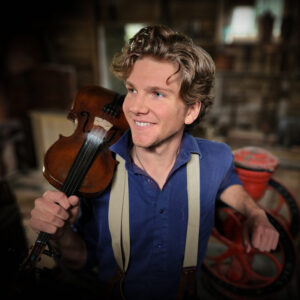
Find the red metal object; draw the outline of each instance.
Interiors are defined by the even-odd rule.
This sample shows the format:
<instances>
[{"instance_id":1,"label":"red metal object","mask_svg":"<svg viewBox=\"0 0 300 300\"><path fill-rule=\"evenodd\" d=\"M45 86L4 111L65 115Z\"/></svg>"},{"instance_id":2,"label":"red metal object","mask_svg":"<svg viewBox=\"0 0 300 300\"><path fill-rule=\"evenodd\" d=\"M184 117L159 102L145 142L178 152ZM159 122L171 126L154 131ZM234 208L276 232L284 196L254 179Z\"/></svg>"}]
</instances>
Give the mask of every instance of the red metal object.
<instances>
[{"instance_id":1,"label":"red metal object","mask_svg":"<svg viewBox=\"0 0 300 300\"><path fill-rule=\"evenodd\" d=\"M272 295L282 289L291 279L295 271L296 259L296 249L292 238L289 233L279 221L270 215L268 215L270 221L280 234L280 239L279 244L276 250L271 252L261 252L254 248L247 254L244 248L242 238L242 225L244 221L244 217L229 207L218 207L216 215L216 224L212 232L208 245L208 252L203 263L203 270L211 279L210 283L215 290L224 295L230 295L230 299L243 299L260 298Z\"/></svg>"},{"instance_id":2,"label":"red metal object","mask_svg":"<svg viewBox=\"0 0 300 300\"><path fill-rule=\"evenodd\" d=\"M280 259L275 258L274 254L268 253L264 253L262 254L254 248L247 254L243 245L242 234L242 230L243 216L229 208L219 208L218 213L222 223L221 233L214 227L212 235L222 243L227 246L222 253L216 256L206 256L206 262L210 260L215 262L215 272L224 282L234 282L235 285L246 288L256 288L269 285L270 284L277 279L282 270L282 261L284 258L280 252ZM253 269L253 262L257 254L260 254L269 257L269 268L271 262L274 270L272 274L266 275Z\"/></svg>"},{"instance_id":3,"label":"red metal object","mask_svg":"<svg viewBox=\"0 0 300 300\"><path fill-rule=\"evenodd\" d=\"M232 299L250 299L254 297L260 297L269 296L281 290L290 280L293 276L297 259L296 250L293 238L299 232L299 209L296 201L292 194L279 182L275 180L272 176L279 165L279 159L266 150L256 147L244 147L233 152L236 171L245 188L252 197L261 207L265 209L270 222L276 228L280 235L279 245L276 250L269 252L261 252L253 247L249 253L245 253L242 236L244 217L229 207L216 206L215 224L209 241L207 254L203 263L203 270L211 279L212 289Z\"/></svg>"},{"instance_id":4,"label":"red metal object","mask_svg":"<svg viewBox=\"0 0 300 300\"><path fill-rule=\"evenodd\" d=\"M269 152L261 148L257 147L245 147L233 151L234 158L234 162L236 167L236 171L239 177L243 183L246 190L252 197L256 201L264 194L267 188L269 180L279 164L279 159L273 155Z\"/></svg>"},{"instance_id":5,"label":"red metal object","mask_svg":"<svg viewBox=\"0 0 300 300\"><path fill-rule=\"evenodd\" d=\"M245 147L233 151L235 167L236 172L243 183L246 190L259 205L274 216L280 219L294 238L298 236L300 225L300 210L295 197L293 195L282 183L272 177L280 162L278 158L266 150L258 147Z\"/></svg>"}]
</instances>

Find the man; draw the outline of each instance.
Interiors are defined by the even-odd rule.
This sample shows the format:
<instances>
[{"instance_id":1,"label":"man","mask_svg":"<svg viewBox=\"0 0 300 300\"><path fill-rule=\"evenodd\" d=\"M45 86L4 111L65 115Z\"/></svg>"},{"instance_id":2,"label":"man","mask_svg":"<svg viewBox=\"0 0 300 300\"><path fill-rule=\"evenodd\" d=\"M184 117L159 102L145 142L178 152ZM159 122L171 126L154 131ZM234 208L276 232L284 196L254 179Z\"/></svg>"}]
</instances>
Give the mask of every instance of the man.
<instances>
[{"instance_id":1,"label":"man","mask_svg":"<svg viewBox=\"0 0 300 300\"><path fill-rule=\"evenodd\" d=\"M112 195L115 191L113 182L97 199L79 201L78 197L72 196L68 198L61 192L49 191L35 201L35 207L32 211L31 226L35 231L44 231L52 234L52 242L59 251L65 264L74 269L97 265L101 283L119 283L116 275L121 268L121 295L128 299L174 299L178 294L178 286L181 279L189 219L193 212L188 208L189 198L188 181L194 179L187 176L187 170L193 154L198 158L197 163L200 170L191 174L200 179L194 184L200 189L197 198L200 214L192 221L199 220L200 230L196 241L197 252L196 256L198 270L205 255L208 239L213 226L215 199L219 198L246 217L243 233L246 252L254 247L262 251L269 251L276 248L278 241L278 233L269 222L264 211L260 209L245 191L235 173L231 151L227 145L193 137L187 133L187 129L197 124L212 100L210 93L213 83L215 71L213 61L205 51L197 46L188 38L163 26L149 26L140 30L114 59L112 69L115 75L124 81L128 92L124 100L123 111L131 128L109 149L124 162L128 179L128 191L117 192L117 198L124 199L129 195L129 203L113 206ZM124 217L122 212L111 220L111 215L122 206L129 209L128 217ZM121 246L116 242L114 228L115 224L121 228ZM121 261L127 261L126 267L120 266ZM121 172L118 165L115 176ZM126 223L130 228L126 234ZM130 254L125 252L130 248Z\"/></svg>"}]
</instances>

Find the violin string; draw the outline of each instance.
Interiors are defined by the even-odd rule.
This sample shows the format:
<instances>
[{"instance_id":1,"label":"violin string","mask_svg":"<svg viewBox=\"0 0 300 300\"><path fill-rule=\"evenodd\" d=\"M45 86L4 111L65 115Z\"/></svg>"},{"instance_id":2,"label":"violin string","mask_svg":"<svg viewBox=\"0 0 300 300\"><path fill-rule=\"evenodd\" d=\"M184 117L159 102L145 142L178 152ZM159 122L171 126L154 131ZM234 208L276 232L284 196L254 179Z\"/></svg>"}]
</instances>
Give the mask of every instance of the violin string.
<instances>
[{"instance_id":1,"label":"violin string","mask_svg":"<svg viewBox=\"0 0 300 300\"><path fill-rule=\"evenodd\" d=\"M39 234L36 242L32 249L31 254L34 255L33 259L36 259L39 255L46 244L50 237L50 236L51 235L44 232L40 232ZM76 172L71 171L70 176L70 180L66 180L66 185L63 186L63 190L64 189L66 194L72 193L72 191L75 187L76 183ZM85 146L86 147L82 147L81 150L78 155L79 160L79 164L83 164L81 163L84 162L85 155L86 157L90 151L91 146L89 145L91 144L88 140Z\"/></svg>"},{"instance_id":2,"label":"violin string","mask_svg":"<svg viewBox=\"0 0 300 300\"><path fill-rule=\"evenodd\" d=\"M78 186L82 178L82 174L84 174L88 166L87 164L88 158L90 158L95 151L96 151L98 147L95 147L95 146L92 142L89 135L87 137L86 143L82 149L81 153L78 156L79 163L77 168L75 168L75 172L73 174L74 177L77 182L76 183Z\"/></svg>"},{"instance_id":3,"label":"violin string","mask_svg":"<svg viewBox=\"0 0 300 300\"><path fill-rule=\"evenodd\" d=\"M98 130L101 137L92 134L93 139L88 133L86 140L85 138L84 144L81 148L74 162L75 166L72 166L63 185L62 190L68 196L74 193L78 188L84 177L97 151L102 143L107 132L106 130ZM47 245L47 241L50 239L51 235L45 232L40 232L36 241L32 249L28 258L29 262L32 264L36 261L42 252L44 247Z\"/></svg>"},{"instance_id":4,"label":"violin string","mask_svg":"<svg viewBox=\"0 0 300 300\"><path fill-rule=\"evenodd\" d=\"M31 252L34 257L32 258L36 259L39 255L46 244L50 237L50 235L44 232L40 232L38 236L38 238ZM68 177L72 179L68 180L67 180L64 190L65 188L65 193L67 194L71 193L77 183L76 182L76 172L71 172L70 177ZM84 157L90 153L91 144L88 140L86 144L82 149L84 149L84 151L81 150L78 155L79 157L79 164L83 164L81 163L85 161Z\"/></svg>"},{"instance_id":5,"label":"violin string","mask_svg":"<svg viewBox=\"0 0 300 300\"><path fill-rule=\"evenodd\" d=\"M76 159L76 168L73 168L73 170L70 170L70 176L68 176L69 180L65 181L64 188L64 192L69 196L72 194L79 184L81 180L85 170L83 170L87 168L87 158L91 157L94 151L95 153L96 148L88 137L87 138L84 145L80 150Z\"/></svg>"},{"instance_id":6,"label":"violin string","mask_svg":"<svg viewBox=\"0 0 300 300\"><path fill-rule=\"evenodd\" d=\"M83 163L82 170L80 170L80 180L79 184L80 184L89 168L100 146L103 142L104 137L106 133L106 130L105 133L101 138L96 136L92 135L92 140L90 135L89 143L90 147L89 146L88 151L85 152L82 161Z\"/></svg>"},{"instance_id":7,"label":"violin string","mask_svg":"<svg viewBox=\"0 0 300 300\"><path fill-rule=\"evenodd\" d=\"M100 145L103 141L103 137L99 138L94 135L89 134L86 139L86 141L84 145L85 146L80 149L80 151L78 155L78 162L77 160L78 166L71 171L73 171L70 175L70 180L67 181L65 187L66 193L70 194L74 193L74 189L76 189L83 179L83 177L85 174L92 160ZM101 135L105 136L105 133Z\"/></svg>"},{"instance_id":8,"label":"violin string","mask_svg":"<svg viewBox=\"0 0 300 300\"><path fill-rule=\"evenodd\" d=\"M87 137L76 158L77 165L69 172L68 176L68 180L66 180L63 186L63 190L65 194L69 196L74 193L83 178L82 178L85 174L91 162L99 147L103 141L103 136L102 138L96 137L92 139L87 136ZM45 246L50 237L50 234L44 232L40 232L37 240L33 248L31 253L35 255L35 258L37 258Z\"/></svg>"},{"instance_id":9,"label":"violin string","mask_svg":"<svg viewBox=\"0 0 300 300\"><path fill-rule=\"evenodd\" d=\"M87 138L84 143L84 145L80 150L76 158L76 168L71 169L65 182L63 186L63 193L64 191L67 196L70 196L74 191L72 190L75 190L79 180L79 175L78 177L77 173L81 174L80 173L85 161L85 158L88 154L91 146L90 145L89 139Z\"/></svg>"}]
</instances>

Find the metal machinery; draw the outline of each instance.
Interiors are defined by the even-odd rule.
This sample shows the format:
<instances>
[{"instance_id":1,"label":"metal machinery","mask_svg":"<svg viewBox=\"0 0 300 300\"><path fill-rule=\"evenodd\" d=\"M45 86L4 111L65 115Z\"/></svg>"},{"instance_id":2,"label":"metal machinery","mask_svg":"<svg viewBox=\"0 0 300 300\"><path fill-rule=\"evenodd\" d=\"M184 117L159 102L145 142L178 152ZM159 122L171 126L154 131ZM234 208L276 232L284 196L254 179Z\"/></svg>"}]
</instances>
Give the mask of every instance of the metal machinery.
<instances>
[{"instance_id":1,"label":"metal machinery","mask_svg":"<svg viewBox=\"0 0 300 300\"><path fill-rule=\"evenodd\" d=\"M216 208L215 224L209 241L207 254L203 266L204 275L206 274L211 285L220 294L231 299L265 298L277 293L287 285L295 274L297 257L295 244L295 240L299 231L300 224L299 219L299 209L295 198L288 189L277 180L272 177L279 164L279 159L264 149L257 147L245 147L233 151L236 171L247 191L260 206L264 208L272 225L280 232L279 244L276 250L269 253L251 249L250 253L245 252L242 239L242 232L243 216L227 206L218 204Z\"/></svg>"}]
</instances>

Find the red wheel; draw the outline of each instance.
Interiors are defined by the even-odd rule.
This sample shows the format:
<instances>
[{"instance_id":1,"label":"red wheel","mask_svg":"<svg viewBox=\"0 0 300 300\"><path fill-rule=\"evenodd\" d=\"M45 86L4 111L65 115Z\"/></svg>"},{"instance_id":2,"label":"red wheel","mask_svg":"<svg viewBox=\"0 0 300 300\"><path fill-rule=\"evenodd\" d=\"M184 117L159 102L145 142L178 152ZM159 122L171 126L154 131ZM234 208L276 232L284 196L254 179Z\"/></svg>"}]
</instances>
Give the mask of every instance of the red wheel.
<instances>
[{"instance_id":1,"label":"red wheel","mask_svg":"<svg viewBox=\"0 0 300 300\"><path fill-rule=\"evenodd\" d=\"M269 253L263 252L253 249L247 254L245 251L242 240L242 225L243 217L226 206L217 210L216 225L213 230L208 245L207 254L203 263L203 271L212 279L211 283L221 291L229 292L234 295L245 296L267 296L277 291L282 288L289 282L293 275L296 263L296 253L293 241L288 231L275 218L268 214L269 219L272 224L280 233L280 240L278 248L274 251Z\"/></svg>"},{"instance_id":2,"label":"red wheel","mask_svg":"<svg viewBox=\"0 0 300 300\"><path fill-rule=\"evenodd\" d=\"M296 200L294 196L288 190L284 185L274 178L270 178L267 189L263 197L258 200L258 203L263 207L271 214L281 221L281 222L289 231L294 239L298 236L300 228L300 219L299 215L300 211Z\"/></svg>"}]
</instances>

